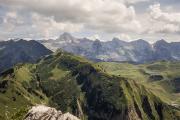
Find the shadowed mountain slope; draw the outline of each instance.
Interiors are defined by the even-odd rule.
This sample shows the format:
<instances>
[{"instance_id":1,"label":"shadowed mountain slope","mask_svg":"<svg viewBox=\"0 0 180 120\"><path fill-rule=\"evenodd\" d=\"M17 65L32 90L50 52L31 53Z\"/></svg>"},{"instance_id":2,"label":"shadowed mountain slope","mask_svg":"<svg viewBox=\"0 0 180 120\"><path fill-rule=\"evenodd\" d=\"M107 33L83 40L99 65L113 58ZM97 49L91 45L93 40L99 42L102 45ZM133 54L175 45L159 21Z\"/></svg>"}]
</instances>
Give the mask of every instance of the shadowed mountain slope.
<instances>
[{"instance_id":1,"label":"shadowed mountain slope","mask_svg":"<svg viewBox=\"0 0 180 120\"><path fill-rule=\"evenodd\" d=\"M23 39L16 41L11 40L9 41L4 41L0 42L0 72L2 72L4 70L9 68L18 63L26 63L28 62L33 63L37 61L37 60L43 56L47 55L51 53L52 52L38 42L33 40L30 41L22 40Z\"/></svg>"}]
</instances>

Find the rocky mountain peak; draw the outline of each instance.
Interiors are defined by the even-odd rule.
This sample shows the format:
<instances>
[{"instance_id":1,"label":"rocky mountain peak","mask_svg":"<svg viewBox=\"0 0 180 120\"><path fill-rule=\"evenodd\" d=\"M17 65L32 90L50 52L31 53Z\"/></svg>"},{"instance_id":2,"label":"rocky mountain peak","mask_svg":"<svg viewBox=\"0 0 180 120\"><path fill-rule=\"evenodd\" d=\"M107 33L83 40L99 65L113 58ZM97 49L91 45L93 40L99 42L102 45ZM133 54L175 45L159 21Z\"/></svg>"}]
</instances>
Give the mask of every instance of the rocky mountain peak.
<instances>
[{"instance_id":1,"label":"rocky mountain peak","mask_svg":"<svg viewBox=\"0 0 180 120\"><path fill-rule=\"evenodd\" d=\"M142 39L138 39L138 40L133 41L130 43L141 44L150 44L148 42Z\"/></svg>"},{"instance_id":2,"label":"rocky mountain peak","mask_svg":"<svg viewBox=\"0 0 180 120\"><path fill-rule=\"evenodd\" d=\"M95 49L97 49L101 47L102 47L102 45L100 41L101 40L96 39L93 43L92 47Z\"/></svg>"},{"instance_id":3,"label":"rocky mountain peak","mask_svg":"<svg viewBox=\"0 0 180 120\"><path fill-rule=\"evenodd\" d=\"M23 120L46 120L44 119L49 120L81 120L75 116L71 115L73 114L68 113L64 113L64 114L60 111L59 111L54 108L48 107L44 105L36 105L38 106L33 106L32 109L31 108L25 117L25 119Z\"/></svg>"},{"instance_id":4,"label":"rocky mountain peak","mask_svg":"<svg viewBox=\"0 0 180 120\"><path fill-rule=\"evenodd\" d=\"M65 32L64 33L60 35L60 36L57 40L61 42L68 43L76 43L77 41L78 40L69 33Z\"/></svg>"},{"instance_id":5,"label":"rocky mountain peak","mask_svg":"<svg viewBox=\"0 0 180 120\"><path fill-rule=\"evenodd\" d=\"M111 40L114 42L119 42L126 43L128 42L118 39L120 38L115 37Z\"/></svg>"},{"instance_id":6,"label":"rocky mountain peak","mask_svg":"<svg viewBox=\"0 0 180 120\"><path fill-rule=\"evenodd\" d=\"M146 41L142 39L139 39L131 42L130 43L130 44L137 48L138 48L142 49L140 48L148 49L152 49L150 47L152 46Z\"/></svg>"},{"instance_id":7,"label":"rocky mountain peak","mask_svg":"<svg viewBox=\"0 0 180 120\"><path fill-rule=\"evenodd\" d=\"M112 41L116 41L120 39L116 37L115 36L112 40Z\"/></svg>"},{"instance_id":8,"label":"rocky mountain peak","mask_svg":"<svg viewBox=\"0 0 180 120\"><path fill-rule=\"evenodd\" d=\"M157 43L156 41L154 45L165 45L169 43L167 42L163 39L160 39L162 40L158 40Z\"/></svg>"}]
</instances>

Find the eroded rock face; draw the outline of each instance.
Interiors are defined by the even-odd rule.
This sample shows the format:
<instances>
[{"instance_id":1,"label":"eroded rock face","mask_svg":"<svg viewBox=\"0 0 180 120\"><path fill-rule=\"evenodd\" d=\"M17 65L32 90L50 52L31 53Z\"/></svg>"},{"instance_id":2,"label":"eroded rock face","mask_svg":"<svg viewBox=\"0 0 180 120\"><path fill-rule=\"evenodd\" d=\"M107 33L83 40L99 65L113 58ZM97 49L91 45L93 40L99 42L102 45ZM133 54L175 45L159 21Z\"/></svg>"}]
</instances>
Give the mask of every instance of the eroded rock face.
<instances>
[{"instance_id":1,"label":"eroded rock face","mask_svg":"<svg viewBox=\"0 0 180 120\"><path fill-rule=\"evenodd\" d=\"M44 105L39 105L32 107L32 110L31 108L25 117L25 119L23 120L81 120L75 116L71 115L73 114L68 113L64 113L64 114L60 111L59 111L54 108L48 107Z\"/></svg>"}]
</instances>

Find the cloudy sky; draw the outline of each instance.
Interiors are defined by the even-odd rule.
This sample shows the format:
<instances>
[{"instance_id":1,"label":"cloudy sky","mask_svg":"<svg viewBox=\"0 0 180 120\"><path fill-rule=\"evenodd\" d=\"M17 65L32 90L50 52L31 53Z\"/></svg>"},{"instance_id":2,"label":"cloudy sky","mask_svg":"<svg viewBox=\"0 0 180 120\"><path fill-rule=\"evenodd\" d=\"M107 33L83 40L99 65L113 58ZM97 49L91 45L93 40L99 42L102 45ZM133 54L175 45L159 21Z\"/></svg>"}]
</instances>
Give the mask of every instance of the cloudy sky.
<instances>
[{"instance_id":1,"label":"cloudy sky","mask_svg":"<svg viewBox=\"0 0 180 120\"><path fill-rule=\"evenodd\" d=\"M123 40L127 40L144 39L150 42L153 42L159 39L164 39L168 41L180 41L180 0L0 0L0 40L6 40L10 38L43 39L54 38L58 37L61 33L66 32L72 33L75 37L86 37L94 39L98 38L105 41L110 40L114 37L117 37Z\"/></svg>"}]
</instances>

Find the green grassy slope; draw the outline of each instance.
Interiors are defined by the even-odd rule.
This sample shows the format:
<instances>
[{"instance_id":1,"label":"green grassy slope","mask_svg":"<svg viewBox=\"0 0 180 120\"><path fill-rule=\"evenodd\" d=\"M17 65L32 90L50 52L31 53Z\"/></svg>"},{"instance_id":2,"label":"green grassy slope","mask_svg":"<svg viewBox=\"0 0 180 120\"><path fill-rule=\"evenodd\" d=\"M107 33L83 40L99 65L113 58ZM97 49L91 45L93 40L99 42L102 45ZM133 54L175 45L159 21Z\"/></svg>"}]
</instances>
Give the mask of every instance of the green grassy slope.
<instances>
[{"instance_id":1,"label":"green grassy slope","mask_svg":"<svg viewBox=\"0 0 180 120\"><path fill-rule=\"evenodd\" d=\"M37 90L33 88L33 82L31 81L36 81L36 77L30 71L33 65L19 65L9 70L8 70L1 75L0 80L0 117L5 120L11 119L11 118L17 111L22 110L28 107L36 104L45 103L48 101L46 97L42 92L41 90Z\"/></svg>"},{"instance_id":2,"label":"green grassy slope","mask_svg":"<svg viewBox=\"0 0 180 120\"><path fill-rule=\"evenodd\" d=\"M110 74L130 78L136 80L136 82L137 82L144 85L149 89L159 96L167 102L174 104L180 104L180 95L179 97L180 89L180 62L172 62L164 61L160 61L158 62L157 62L149 64L135 65L127 63L103 62L97 63L96 66L97 66L105 71Z\"/></svg>"},{"instance_id":3,"label":"green grassy slope","mask_svg":"<svg viewBox=\"0 0 180 120\"><path fill-rule=\"evenodd\" d=\"M128 120L128 119L133 120L141 119L146 120L165 120L178 119L179 109L174 107L170 105L164 100L157 96L143 84L140 84L146 82L145 76L138 72L139 76L134 76L137 74L133 73L133 69L137 69L137 67L131 66L132 73L130 78L124 71L124 76L119 76L115 73L107 73L107 68L105 69L101 66L93 63L81 57L72 55L72 54L59 51L41 60L38 64L30 65L19 65L15 67L11 70L7 71L1 75L0 82L7 80L11 83L6 86L5 88L2 84L0 88L1 91L6 90L4 93L0 93L0 97L4 98L0 102L5 109L7 104L2 103L8 98L9 107L8 112L13 113L12 116L8 116L8 118L18 119L25 114L24 113L25 109L27 105L29 106L34 104L41 103L49 105L61 110L64 112L70 112L82 119L97 120L115 120L119 119ZM21 94L21 101L16 95L12 94L17 88ZM14 113L11 103L18 109L23 107L20 112ZM2 117L7 118L3 113L8 110L3 109L0 111ZM135 77L139 78L140 82L136 82ZM18 100L14 101L14 96ZM111 72L112 70L117 68L112 68Z\"/></svg>"}]
</instances>

